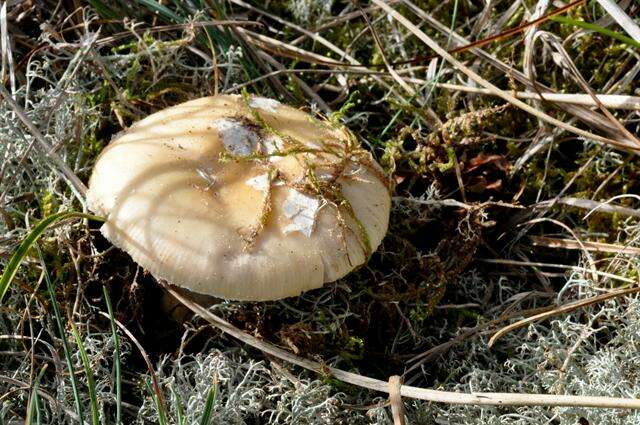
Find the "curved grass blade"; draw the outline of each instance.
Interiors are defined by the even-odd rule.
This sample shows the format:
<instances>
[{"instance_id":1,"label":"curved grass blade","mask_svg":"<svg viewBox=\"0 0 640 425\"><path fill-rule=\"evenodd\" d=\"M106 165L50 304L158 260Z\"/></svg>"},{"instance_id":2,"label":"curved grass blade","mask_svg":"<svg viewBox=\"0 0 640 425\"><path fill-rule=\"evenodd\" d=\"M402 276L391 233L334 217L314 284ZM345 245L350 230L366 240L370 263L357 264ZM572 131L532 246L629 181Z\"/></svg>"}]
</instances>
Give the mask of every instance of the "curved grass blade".
<instances>
[{"instance_id":1,"label":"curved grass blade","mask_svg":"<svg viewBox=\"0 0 640 425\"><path fill-rule=\"evenodd\" d=\"M35 247L37 251L43 270L51 303L53 309L57 327L63 344L63 349L69 373L76 410L79 419L83 420L83 407L81 398L78 389L78 385L74 371L73 360L72 360L70 348L59 307L55 295L54 285L51 280L48 272L40 249L36 243Z\"/></svg>"},{"instance_id":2,"label":"curved grass blade","mask_svg":"<svg viewBox=\"0 0 640 425\"><path fill-rule=\"evenodd\" d=\"M40 415L40 411L38 391L41 380L46 370L47 370L48 364L45 364L40 371L33 385L32 393L29 399L27 410L27 416L25 419L25 425L32 425L33 420L35 414L37 424L41 424Z\"/></svg>"},{"instance_id":3,"label":"curved grass blade","mask_svg":"<svg viewBox=\"0 0 640 425\"><path fill-rule=\"evenodd\" d=\"M96 388L90 362L81 338L79 332L71 320L69 323L73 335L76 341L87 379L87 384L90 400L93 425L100 425Z\"/></svg>"},{"instance_id":4,"label":"curved grass blade","mask_svg":"<svg viewBox=\"0 0 640 425\"><path fill-rule=\"evenodd\" d=\"M7 264L0 280L0 306L2 305L3 299L21 263L28 253L29 250L33 245L42 235L47 228L53 224L66 219L76 217L89 219L99 221L105 221L103 217L77 212L63 212L51 215L40 221L31 231L21 243L12 256Z\"/></svg>"},{"instance_id":5,"label":"curved grass blade","mask_svg":"<svg viewBox=\"0 0 640 425\"><path fill-rule=\"evenodd\" d=\"M98 13L100 15L105 18L110 19L118 19L120 16L112 9L100 0L88 0L88 2Z\"/></svg>"},{"instance_id":6,"label":"curved grass blade","mask_svg":"<svg viewBox=\"0 0 640 425\"><path fill-rule=\"evenodd\" d=\"M202 425L210 425L211 421L211 415L213 412L213 407L217 398L217 385L215 381L210 388L208 394L203 413L200 423Z\"/></svg>"},{"instance_id":7,"label":"curved grass blade","mask_svg":"<svg viewBox=\"0 0 640 425\"><path fill-rule=\"evenodd\" d=\"M176 421L177 425L185 425L186 420L185 415L184 409L182 405L182 399L180 395L172 388L169 389L176 400L176 417L177 415Z\"/></svg>"},{"instance_id":8,"label":"curved grass blade","mask_svg":"<svg viewBox=\"0 0 640 425\"><path fill-rule=\"evenodd\" d=\"M149 383L149 380L145 379L144 381L147 389L151 396L156 408L158 416L158 421L159 425L166 425L167 423L166 415L163 404L161 403L159 398L155 391L154 391Z\"/></svg>"},{"instance_id":9,"label":"curved grass blade","mask_svg":"<svg viewBox=\"0 0 640 425\"><path fill-rule=\"evenodd\" d=\"M173 22L181 23L185 20L167 7L160 3L152 0L136 0L136 4L137 3L146 7L155 13L161 15L165 18Z\"/></svg>"},{"instance_id":10,"label":"curved grass blade","mask_svg":"<svg viewBox=\"0 0 640 425\"><path fill-rule=\"evenodd\" d=\"M120 340L118 335L111 302L106 286L103 286L103 292L110 320L112 334L114 341L114 368L116 392L116 425L120 425L122 423L121 418L121 381L120 358L121 355L120 350Z\"/></svg>"},{"instance_id":11,"label":"curved grass blade","mask_svg":"<svg viewBox=\"0 0 640 425\"><path fill-rule=\"evenodd\" d=\"M610 29L602 27L596 24L579 20L577 20L564 16L556 16L549 18L552 20L563 24L576 26L584 29L596 32L615 39L630 46L640 49L640 42Z\"/></svg>"}]
</instances>

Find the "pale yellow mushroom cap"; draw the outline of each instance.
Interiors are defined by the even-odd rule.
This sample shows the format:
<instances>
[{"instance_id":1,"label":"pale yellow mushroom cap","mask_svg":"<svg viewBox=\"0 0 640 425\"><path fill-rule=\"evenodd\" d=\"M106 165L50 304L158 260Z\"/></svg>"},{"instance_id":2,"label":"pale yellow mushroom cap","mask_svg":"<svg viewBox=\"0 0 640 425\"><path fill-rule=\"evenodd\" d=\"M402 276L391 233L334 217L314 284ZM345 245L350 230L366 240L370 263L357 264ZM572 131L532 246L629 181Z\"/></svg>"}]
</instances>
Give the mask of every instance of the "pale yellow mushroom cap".
<instances>
[{"instance_id":1,"label":"pale yellow mushroom cap","mask_svg":"<svg viewBox=\"0 0 640 425\"><path fill-rule=\"evenodd\" d=\"M134 260L156 277L198 293L234 300L272 300L296 295L342 277L364 262L379 245L387 230L390 206L390 196L385 176L370 154L361 148L349 132L336 128L303 112L267 98L232 96L216 96L194 100L157 112L138 122L114 140L100 155L90 178L88 200L90 209L108 219L100 230L113 244L129 253Z\"/></svg>"}]
</instances>

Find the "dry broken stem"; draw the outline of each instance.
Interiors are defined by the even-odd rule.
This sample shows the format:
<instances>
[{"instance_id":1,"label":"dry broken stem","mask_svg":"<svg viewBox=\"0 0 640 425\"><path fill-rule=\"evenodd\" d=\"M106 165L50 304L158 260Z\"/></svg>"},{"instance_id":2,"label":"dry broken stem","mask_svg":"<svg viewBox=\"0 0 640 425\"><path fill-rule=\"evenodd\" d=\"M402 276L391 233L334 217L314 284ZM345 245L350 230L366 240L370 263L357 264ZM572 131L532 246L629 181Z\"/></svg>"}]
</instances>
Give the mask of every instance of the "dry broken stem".
<instances>
[{"instance_id":1,"label":"dry broken stem","mask_svg":"<svg viewBox=\"0 0 640 425\"><path fill-rule=\"evenodd\" d=\"M556 315L565 314L580 308L621 296L628 295L640 292L640 287L634 287L632 288L627 288L596 296L570 303L548 311L526 318L502 328L491 337L488 343L488 347L492 347L498 339L507 333L532 323L547 319Z\"/></svg>"},{"instance_id":2,"label":"dry broken stem","mask_svg":"<svg viewBox=\"0 0 640 425\"><path fill-rule=\"evenodd\" d=\"M590 407L626 409L640 409L640 399L591 396L579 396L544 394L486 393L459 393L427 389L405 385L400 385L400 396L442 403L476 405L511 406L541 406ZM185 306L220 330L253 347L267 354L320 374L328 374L341 381L364 388L389 394L389 383L384 381L335 368L303 358L250 335L210 312L200 305L190 300L163 281L159 281L162 286Z\"/></svg>"}]
</instances>

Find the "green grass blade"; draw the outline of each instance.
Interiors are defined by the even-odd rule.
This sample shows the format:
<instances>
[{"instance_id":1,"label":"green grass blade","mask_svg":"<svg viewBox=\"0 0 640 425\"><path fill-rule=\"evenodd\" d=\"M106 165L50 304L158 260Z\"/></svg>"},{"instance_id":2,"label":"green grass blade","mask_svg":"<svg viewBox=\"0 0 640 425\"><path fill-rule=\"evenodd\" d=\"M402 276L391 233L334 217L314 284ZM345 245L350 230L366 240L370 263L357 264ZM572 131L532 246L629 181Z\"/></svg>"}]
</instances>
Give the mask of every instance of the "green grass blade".
<instances>
[{"instance_id":1,"label":"green grass blade","mask_svg":"<svg viewBox=\"0 0 640 425\"><path fill-rule=\"evenodd\" d=\"M102 2L98 0L88 0L88 2L98 13L98 14L104 18L111 19L118 19L120 16L108 6Z\"/></svg>"},{"instance_id":2,"label":"green grass blade","mask_svg":"<svg viewBox=\"0 0 640 425\"><path fill-rule=\"evenodd\" d=\"M158 415L158 423L161 425L166 425L167 421L166 418L166 414L162 405L158 397L155 392L151 387L148 380L145 378L145 384L155 404Z\"/></svg>"},{"instance_id":3,"label":"green grass blade","mask_svg":"<svg viewBox=\"0 0 640 425\"><path fill-rule=\"evenodd\" d=\"M100 425L99 413L96 390L93 374L90 362L78 330L72 322L69 322L72 333L76 341L87 378L87 384L90 400L93 425Z\"/></svg>"},{"instance_id":4,"label":"green grass blade","mask_svg":"<svg viewBox=\"0 0 640 425\"><path fill-rule=\"evenodd\" d=\"M184 409L182 405L182 399L180 395L181 394L176 393L172 387L170 390L176 400L176 409L177 421L176 419L177 425L184 425L186 420L184 412Z\"/></svg>"},{"instance_id":5,"label":"green grass blade","mask_svg":"<svg viewBox=\"0 0 640 425\"><path fill-rule=\"evenodd\" d=\"M36 399L35 397L36 405L36 425L41 425L41 411L40 407L39 398L36 392Z\"/></svg>"},{"instance_id":6,"label":"green grass blade","mask_svg":"<svg viewBox=\"0 0 640 425\"><path fill-rule=\"evenodd\" d=\"M27 255L29 250L33 245L42 235L48 227L55 223L65 219L74 217L85 218L100 221L105 221L100 217L88 214L77 212L62 212L51 215L42 220L38 223L21 243L12 256L7 264L0 280L0 306L2 305L3 299L22 262Z\"/></svg>"},{"instance_id":7,"label":"green grass blade","mask_svg":"<svg viewBox=\"0 0 640 425\"><path fill-rule=\"evenodd\" d=\"M27 415L25 419L25 425L31 425L33 420L33 416L36 415L36 423L39 424L41 423L38 391L39 387L42 377L48 366L48 364L45 364L40 371L34 383L31 395L29 399L27 410Z\"/></svg>"},{"instance_id":8,"label":"green grass blade","mask_svg":"<svg viewBox=\"0 0 640 425\"><path fill-rule=\"evenodd\" d=\"M213 412L213 407L217 398L217 386L215 381L210 388L208 394L203 413L200 423L202 425L209 425L211 420L211 416Z\"/></svg>"},{"instance_id":9,"label":"green grass blade","mask_svg":"<svg viewBox=\"0 0 640 425\"><path fill-rule=\"evenodd\" d=\"M154 0L136 0L138 4L143 5L154 12L175 23L180 23L184 22L184 18L183 18L165 6Z\"/></svg>"},{"instance_id":10,"label":"green grass blade","mask_svg":"<svg viewBox=\"0 0 640 425\"><path fill-rule=\"evenodd\" d=\"M77 414L81 421L84 417L82 403L78 390L78 385L74 371L74 368L69 345L58 303L55 297L55 293L54 286L49 275L41 252L38 246L35 245L39 258L41 262L52 306L57 327L63 342L63 349L70 377L72 390Z\"/></svg>"},{"instance_id":11,"label":"green grass blade","mask_svg":"<svg viewBox=\"0 0 640 425\"><path fill-rule=\"evenodd\" d=\"M116 326L114 315L110 298L106 286L103 286L103 292L110 320L112 334L114 341L114 369L116 392L116 425L122 424L121 417L121 381L120 358L121 355L120 350L120 341Z\"/></svg>"},{"instance_id":12,"label":"green grass blade","mask_svg":"<svg viewBox=\"0 0 640 425\"><path fill-rule=\"evenodd\" d=\"M629 37L612 30L600 26L595 24L583 21L577 20L564 16L556 16L549 18L552 20L564 24L576 26L585 29L596 32L601 34L615 39L623 43L639 49L640 49L640 42L637 41Z\"/></svg>"}]
</instances>

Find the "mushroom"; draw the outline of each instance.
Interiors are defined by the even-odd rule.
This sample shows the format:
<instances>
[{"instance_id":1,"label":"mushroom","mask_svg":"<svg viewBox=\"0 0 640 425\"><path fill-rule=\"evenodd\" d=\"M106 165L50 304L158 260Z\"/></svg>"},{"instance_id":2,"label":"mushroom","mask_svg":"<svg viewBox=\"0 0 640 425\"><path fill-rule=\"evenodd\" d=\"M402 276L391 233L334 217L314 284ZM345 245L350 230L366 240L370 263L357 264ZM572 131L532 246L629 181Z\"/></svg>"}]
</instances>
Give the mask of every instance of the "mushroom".
<instances>
[{"instance_id":1,"label":"mushroom","mask_svg":"<svg viewBox=\"0 0 640 425\"><path fill-rule=\"evenodd\" d=\"M88 208L107 218L101 229L102 234L155 277L193 292L226 299L262 301L294 296L340 278L364 262L379 245L387 230L390 206L388 180L380 167L349 131L272 99L244 96L221 95L197 99L162 110L136 123L110 143L99 156L89 181Z\"/></svg>"}]
</instances>

